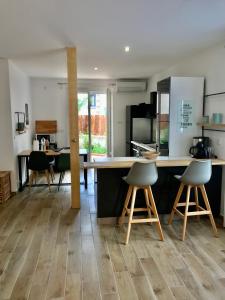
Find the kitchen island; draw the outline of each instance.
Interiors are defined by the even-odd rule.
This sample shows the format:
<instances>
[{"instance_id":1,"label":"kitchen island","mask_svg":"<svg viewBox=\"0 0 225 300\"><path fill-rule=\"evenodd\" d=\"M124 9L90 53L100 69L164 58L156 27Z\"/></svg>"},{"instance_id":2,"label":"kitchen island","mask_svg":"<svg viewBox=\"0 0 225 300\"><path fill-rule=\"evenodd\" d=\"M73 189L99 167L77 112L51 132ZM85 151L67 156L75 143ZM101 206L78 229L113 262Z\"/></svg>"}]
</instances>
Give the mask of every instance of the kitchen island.
<instances>
[{"instance_id":1,"label":"kitchen island","mask_svg":"<svg viewBox=\"0 0 225 300\"><path fill-rule=\"evenodd\" d=\"M93 168L97 170L97 217L103 221L107 218L116 219L121 213L128 186L122 179L123 176L126 176L130 168L135 161L144 162L150 161L141 157L114 157L112 158L100 158L95 160L94 162L84 163L84 168ZM179 187L179 181L174 178L174 175L183 173L185 169L193 159L187 156L183 157L177 157L159 156L156 160L156 164L158 168L159 177L157 182L152 188L154 195L157 208L160 214L167 214L171 212L175 197ZM221 192L222 180L222 166L225 165L225 160L216 159L212 159L212 176L210 182L205 185L213 214L217 217L220 213ZM137 194L136 206L144 204L144 196L142 191L140 190ZM200 198L200 204L202 199Z\"/></svg>"}]
</instances>

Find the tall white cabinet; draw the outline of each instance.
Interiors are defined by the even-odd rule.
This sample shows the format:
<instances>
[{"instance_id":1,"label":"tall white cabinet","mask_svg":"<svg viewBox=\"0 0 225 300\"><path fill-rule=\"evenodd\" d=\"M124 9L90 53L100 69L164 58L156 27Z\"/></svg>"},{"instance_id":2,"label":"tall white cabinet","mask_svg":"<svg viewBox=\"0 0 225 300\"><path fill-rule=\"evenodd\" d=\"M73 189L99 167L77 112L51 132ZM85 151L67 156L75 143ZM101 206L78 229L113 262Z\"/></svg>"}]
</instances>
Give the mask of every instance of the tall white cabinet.
<instances>
[{"instance_id":1,"label":"tall white cabinet","mask_svg":"<svg viewBox=\"0 0 225 300\"><path fill-rule=\"evenodd\" d=\"M157 143L159 146L159 150L162 155L177 156L184 156L189 154L189 149L192 144L192 137L201 135L201 129L197 124L201 119L203 108L204 78L202 77L170 77L158 82L157 86L158 98L158 130Z\"/></svg>"}]
</instances>

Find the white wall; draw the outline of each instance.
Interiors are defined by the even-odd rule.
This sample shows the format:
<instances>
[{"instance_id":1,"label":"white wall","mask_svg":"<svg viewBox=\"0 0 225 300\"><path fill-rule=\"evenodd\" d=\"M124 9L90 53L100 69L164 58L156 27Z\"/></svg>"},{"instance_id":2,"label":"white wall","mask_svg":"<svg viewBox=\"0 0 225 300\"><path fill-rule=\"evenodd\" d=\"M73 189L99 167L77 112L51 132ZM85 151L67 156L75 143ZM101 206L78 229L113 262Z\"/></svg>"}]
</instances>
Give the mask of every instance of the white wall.
<instances>
[{"instance_id":1,"label":"white wall","mask_svg":"<svg viewBox=\"0 0 225 300\"><path fill-rule=\"evenodd\" d=\"M67 85L59 84L57 83L65 82L65 79L61 80L57 79L40 78L32 78L31 81L32 112L33 126L33 133L35 129L35 120L57 120L58 131L57 133L56 140L59 147L69 146L69 132L68 125L69 127L68 114L68 104L67 89Z\"/></svg>"},{"instance_id":2,"label":"white wall","mask_svg":"<svg viewBox=\"0 0 225 300\"><path fill-rule=\"evenodd\" d=\"M13 156L14 164L14 171L12 174L12 180L14 183L13 189L17 191L18 183L18 175L17 154L22 151L27 149L31 149L32 142L31 135L31 124L28 126L26 126L26 132L22 134L18 134L16 131L17 121L17 117L15 112L25 112L25 103L29 104L28 105L29 111L29 117L31 123L31 104L30 85L30 80L28 76L24 73L10 60L8 64L9 66L9 78L10 88L11 110L12 133L13 141L13 148L14 158Z\"/></svg>"},{"instance_id":3,"label":"white wall","mask_svg":"<svg viewBox=\"0 0 225 300\"><path fill-rule=\"evenodd\" d=\"M10 98L9 81L9 74L8 61L0 58L0 139L1 143L0 150L0 170L4 170L11 171L11 175L12 175L14 171L14 163L13 142L12 133L11 110ZM11 181L12 189L15 190L16 183L15 181L15 177L11 176Z\"/></svg>"},{"instance_id":4,"label":"white wall","mask_svg":"<svg viewBox=\"0 0 225 300\"><path fill-rule=\"evenodd\" d=\"M112 119L112 127L113 135L112 139L113 151L113 155L116 156L126 156L126 106L129 105L137 105L137 104L145 102L146 103L150 103L150 97L149 93L144 92L140 93L117 93L113 90L112 97L112 112L113 110Z\"/></svg>"},{"instance_id":5,"label":"white wall","mask_svg":"<svg viewBox=\"0 0 225 300\"><path fill-rule=\"evenodd\" d=\"M211 48L206 50L193 57L187 59L183 62L171 68L153 76L150 78L149 83L150 91L156 90L157 84L158 81L167 77L172 76L201 76L205 77L206 90L206 94L213 93L221 92L225 91L225 52L224 43ZM212 140L215 152L219 157L225 159L225 133L212 132L206 131L207 136L209 136ZM225 121L225 95L218 97L208 98L207 103L207 109L206 114L211 116L213 112L222 112L224 115L224 123Z\"/></svg>"},{"instance_id":6,"label":"white wall","mask_svg":"<svg viewBox=\"0 0 225 300\"><path fill-rule=\"evenodd\" d=\"M32 107L33 115L32 113L33 123L33 133L35 129L35 120L57 120L58 130L56 137L57 142L59 147L69 146L69 128L68 111L68 107L67 80L64 78L59 79L53 78L31 78ZM97 80L79 79L78 82L78 91L81 92L93 91L96 92L107 92L107 87L113 84L114 80Z\"/></svg>"},{"instance_id":7,"label":"white wall","mask_svg":"<svg viewBox=\"0 0 225 300\"><path fill-rule=\"evenodd\" d=\"M206 85L206 94L222 92L225 92L225 49L224 43L215 46L187 59L179 64L151 77L149 81L149 87L150 91L156 90L157 85L157 81L165 78L171 76L204 76ZM225 132L215 132L205 131L205 135L209 136L211 138L215 153L220 159L225 159ZM224 119L223 123L225 123L225 94L223 96L208 98L206 103L207 107L206 114L211 116L213 112L219 112L223 113ZM225 192L225 170L223 170L223 187L221 207L221 214L224 214Z\"/></svg>"},{"instance_id":8,"label":"white wall","mask_svg":"<svg viewBox=\"0 0 225 300\"><path fill-rule=\"evenodd\" d=\"M69 145L68 130L68 106L67 85L61 83L66 83L66 79L42 78L32 78L31 81L32 115L33 123L33 131L34 129L34 124L35 120L48 119L57 120L58 126L57 140L59 147L61 147ZM113 135L112 139L114 144L113 151L115 156L125 156L125 137L126 117L125 113L126 105L138 104L142 102L150 102L149 93L116 93L114 90L112 94L113 122L113 129L112 127ZM81 92L89 91L102 92L106 92L108 87L112 87L115 82L114 80L90 80L78 80L78 91Z\"/></svg>"}]
</instances>

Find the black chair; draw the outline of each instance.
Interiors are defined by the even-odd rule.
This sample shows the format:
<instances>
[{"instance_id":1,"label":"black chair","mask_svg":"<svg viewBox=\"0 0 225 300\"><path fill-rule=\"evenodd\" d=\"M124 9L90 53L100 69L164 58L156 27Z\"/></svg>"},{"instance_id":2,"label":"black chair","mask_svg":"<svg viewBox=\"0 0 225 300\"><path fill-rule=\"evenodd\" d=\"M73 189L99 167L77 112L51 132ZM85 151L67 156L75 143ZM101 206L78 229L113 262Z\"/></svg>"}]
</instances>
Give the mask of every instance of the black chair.
<instances>
[{"instance_id":1,"label":"black chair","mask_svg":"<svg viewBox=\"0 0 225 300\"><path fill-rule=\"evenodd\" d=\"M60 172L60 174L58 186L58 191L59 189L61 184L64 178L66 170L70 170L70 153L62 153L56 157L55 166L55 171Z\"/></svg>"},{"instance_id":2,"label":"black chair","mask_svg":"<svg viewBox=\"0 0 225 300\"><path fill-rule=\"evenodd\" d=\"M32 171L31 174L29 184L30 186L30 188L33 183L33 179L36 182L37 173L41 171L45 171L45 173L48 185L50 191L50 177L49 179L50 172L49 174L50 168L50 164L47 157L46 153L41 151L32 151L30 154L28 164L28 169Z\"/></svg>"}]
</instances>

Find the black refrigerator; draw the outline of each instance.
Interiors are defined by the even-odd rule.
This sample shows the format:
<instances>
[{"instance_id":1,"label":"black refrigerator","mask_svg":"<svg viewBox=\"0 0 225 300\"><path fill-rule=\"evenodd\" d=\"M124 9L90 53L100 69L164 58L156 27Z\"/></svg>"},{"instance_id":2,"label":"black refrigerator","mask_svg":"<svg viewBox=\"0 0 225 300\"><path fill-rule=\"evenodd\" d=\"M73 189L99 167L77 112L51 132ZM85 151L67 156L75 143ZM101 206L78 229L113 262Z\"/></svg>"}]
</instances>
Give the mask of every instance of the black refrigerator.
<instances>
[{"instance_id":1,"label":"black refrigerator","mask_svg":"<svg viewBox=\"0 0 225 300\"><path fill-rule=\"evenodd\" d=\"M151 104L142 103L138 105L132 105L126 107L126 156L136 156L136 151L131 142L132 141L147 144L154 144L156 141L156 113L157 93L152 91L151 96Z\"/></svg>"}]
</instances>

